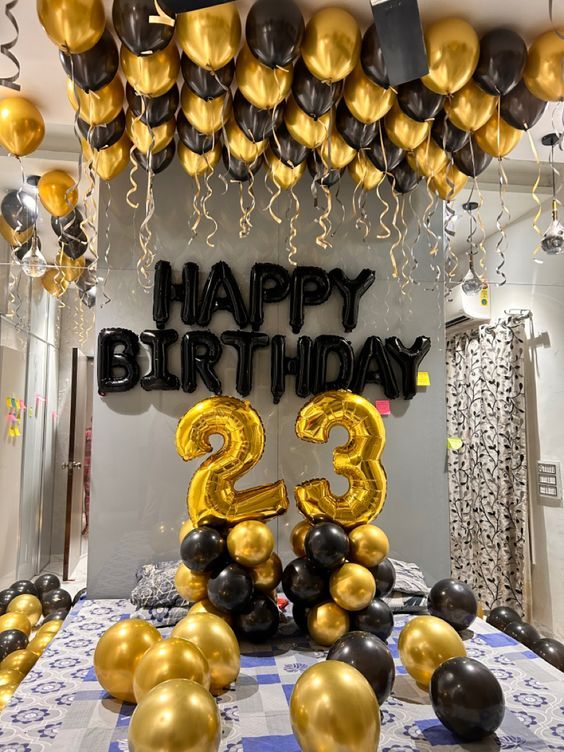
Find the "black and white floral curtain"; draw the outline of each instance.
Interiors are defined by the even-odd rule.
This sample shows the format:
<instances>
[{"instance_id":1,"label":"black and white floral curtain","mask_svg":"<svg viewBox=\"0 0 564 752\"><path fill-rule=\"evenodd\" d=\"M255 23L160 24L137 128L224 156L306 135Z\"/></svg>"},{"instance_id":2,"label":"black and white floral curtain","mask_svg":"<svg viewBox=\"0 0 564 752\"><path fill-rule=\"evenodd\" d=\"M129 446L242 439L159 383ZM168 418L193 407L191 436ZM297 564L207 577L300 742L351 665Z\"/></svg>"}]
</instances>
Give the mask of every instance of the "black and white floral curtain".
<instances>
[{"instance_id":1,"label":"black and white floral curtain","mask_svg":"<svg viewBox=\"0 0 564 752\"><path fill-rule=\"evenodd\" d=\"M452 576L465 582L471 587L485 608L507 604L526 614L528 610L528 487L525 409L525 330L522 318L510 317L471 331L447 336L447 408L448 436L463 439L461 448L448 454Z\"/></svg>"}]
</instances>

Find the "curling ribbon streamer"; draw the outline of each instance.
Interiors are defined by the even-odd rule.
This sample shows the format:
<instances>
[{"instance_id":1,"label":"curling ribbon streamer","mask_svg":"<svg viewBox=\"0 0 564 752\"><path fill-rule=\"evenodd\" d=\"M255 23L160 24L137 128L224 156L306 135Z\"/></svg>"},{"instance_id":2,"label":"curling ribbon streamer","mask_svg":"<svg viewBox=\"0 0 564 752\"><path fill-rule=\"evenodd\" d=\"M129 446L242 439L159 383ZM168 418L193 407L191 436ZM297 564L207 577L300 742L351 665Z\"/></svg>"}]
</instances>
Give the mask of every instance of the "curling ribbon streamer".
<instances>
[{"instance_id":1,"label":"curling ribbon streamer","mask_svg":"<svg viewBox=\"0 0 564 752\"><path fill-rule=\"evenodd\" d=\"M15 34L14 38L10 41L0 45L0 52L14 64L16 68L16 72L11 76L0 78L0 85L11 89L15 91L20 91L21 87L17 82L19 78L21 69L19 61L12 51L19 39L19 27L16 19L12 12L20 0L10 0L5 7L5 14L8 20L13 26Z\"/></svg>"}]
</instances>

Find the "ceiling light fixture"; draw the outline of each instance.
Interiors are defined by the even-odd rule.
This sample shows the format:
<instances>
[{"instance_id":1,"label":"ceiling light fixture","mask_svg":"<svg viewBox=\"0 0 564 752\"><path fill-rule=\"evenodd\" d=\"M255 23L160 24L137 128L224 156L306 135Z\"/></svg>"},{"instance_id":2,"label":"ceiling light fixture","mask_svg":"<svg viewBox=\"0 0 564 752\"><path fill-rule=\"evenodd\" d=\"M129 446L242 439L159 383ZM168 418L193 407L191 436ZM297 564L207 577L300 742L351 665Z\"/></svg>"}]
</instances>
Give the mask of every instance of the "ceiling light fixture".
<instances>
[{"instance_id":1,"label":"ceiling light fixture","mask_svg":"<svg viewBox=\"0 0 564 752\"><path fill-rule=\"evenodd\" d=\"M47 262L40 249L39 242L36 231L34 229L30 250L26 253L21 262L22 269L26 275L32 278L40 278L47 272Z\"/></svg>"},{"instance_id":2,"label":"ceiling light fixture","mask_svg":"<svg viewBox=\"0 0 564 752\"><path fill-rule=\"evenodd\" d=\"M475 221L472 213L479 207L479 203L472 201L465 202L462 208L468 213L470 221L470 232L466 241L469 243L468 254L468 259L469 269L462 282L462 290L467 295L478 295L484 286L482 281L475 271L474 259L476 246L474 243Z\"/></svg>"},{"instance_id":3,"label":"ceiling light fixture","mask_svg":"<svg viewBox=\"0 0 564 752\"><path fill-rule=\"evenodd\" d=\"M556 176L557 172L554 163L554 148L560 139L559 135L555 133L545 135L542 139L542 145L551 147L550 163L552 172L552 220L541 240L541 245L544 251L549 255L558 255L564 253L564 226L559 218L559 201L557 197L556 184Z\"/></svg>"}]
</instances>

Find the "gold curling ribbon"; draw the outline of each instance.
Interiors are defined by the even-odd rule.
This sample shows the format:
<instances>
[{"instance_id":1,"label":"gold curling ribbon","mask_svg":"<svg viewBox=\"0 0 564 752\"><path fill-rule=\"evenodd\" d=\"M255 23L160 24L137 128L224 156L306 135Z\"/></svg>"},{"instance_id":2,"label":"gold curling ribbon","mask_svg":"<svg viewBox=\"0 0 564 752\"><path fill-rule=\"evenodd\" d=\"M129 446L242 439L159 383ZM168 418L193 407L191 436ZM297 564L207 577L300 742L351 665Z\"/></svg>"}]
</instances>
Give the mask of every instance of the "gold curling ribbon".
<instances>
[{"instance_id":1,"label":"gold curling ribbon","mask_svg":"<svg viewBox=\"0 0 564 752\"><path fill-rule=\"evenodd\" d=\"M291 197L294 203L294 210L290 222L290 233L288 239L288 251L289 249L288 260L289 264L293 266L297 266L297 262L295 260L298 250L295 242L297 235L297 220L299 216L301 207L297 194L295 192L293 185L290 192L291 193Z\"/></svg>"}]
</instances>

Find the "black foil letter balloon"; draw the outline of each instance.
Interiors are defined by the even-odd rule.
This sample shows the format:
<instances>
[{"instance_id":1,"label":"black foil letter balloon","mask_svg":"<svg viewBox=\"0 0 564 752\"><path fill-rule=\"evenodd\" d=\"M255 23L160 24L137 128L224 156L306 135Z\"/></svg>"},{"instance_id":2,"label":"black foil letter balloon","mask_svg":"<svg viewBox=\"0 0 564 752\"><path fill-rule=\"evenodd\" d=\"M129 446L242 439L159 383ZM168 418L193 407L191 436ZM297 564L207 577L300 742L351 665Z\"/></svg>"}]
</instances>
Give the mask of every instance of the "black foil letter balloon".
<instances>
[{"instance_id":1,"label":"black foil letter balloon","mask_svg":"<svg viewBox=\"0 0 564 752\"><path fill-rule=\"evenodd\" d=\"M255 57L262 63L270 68L287 67L298 56L305 28L304 20L300 11L294 0L257 0L252 6L247 17L246 28L246 38L248 46Z\"/></svg>"},{"instance_id":2,"label":"black foil letter balloon","mask_svg":"<svg viewBox=\"0 0 564 752\"><path fill-rule=\"evenodd\" d=\"M276 335L272 338L271 347L271 388L274 404L278 404L285 392L286 376L290 375L295 376L295 392L297 397L306 398L311 392L311 372L313 341L308 337L299 337L297 345L297 357L290 357L286 355L286 338L281 335Z\"/></svg>"},{"instance_id":3,"label":"black foil letter balloon","mask_svg":"<svg viewBox=\"0 0 564 752\"><path fill-rule=\"evenodd\" d=\"M112 17L115 30L122 43L136 56L157 52L168 46L174 34L174 27L161 23L150 23L150 17L156 15L155 0L113 0L113 6Z\"/></svg>"},{"instance_id":4,"label":"black foil letter balloon","mask_svg":"<svg viewBox=\"0 0 564 752\"><path fill-rule=\"evenodd\" d=\"M521 79L524 71L527 59L527 47L523 39L515 32L506 28L499 28L490 31L483 36L480 43L480 56L474 75L474 79L485 92L491 95L505 95L511 91Z\"/></svg>"},{"instance_id":5,"label":"black foil letter balloon","mask_svg":"<svg viewBox=\"0 0 564 752\"><path fill-rule=\"evenodd\" d=\"M149 347L150 357L150 372L141 378L141 385L143 389L147 391L162 390L178 390L180 386L179 378L170 373L168 369L168 348L178 340L178 333L174 330L146 330L140 336L141 342Z\"/></svg>"},{"instance_id":6,"label":"black foil letter balloon","mask_svg":"<svg viewBox=\"0 0 564 752\"><path fill-rule=\"evenodd\" d=\"M208 326L215 311L224 310L231 312L235 321L240 328L246 327L248 323L248 316L241 293L230 267L224 262L219 262L213 266L204 287L198 320L199 326ZM219 295L222 289L225 295Z\"/></svg>"},{"instance_id":7,"label":"black foil letter balloon","mask_svg":"<svg viewBox=\"0 0 564 752\"><path fill-rule=\"evenodd\" d=\"M352 631L339 639L331 648L326 660L337 660L346 663L355 668L366 678L376 695L380 706L384 703L391 693L395 677L395 667L393 658L386 644L374 634L362 631Z\"/></svg>"},{"instance_id":8,"label":"black foil letter balloon","mask_svg":"<svg viewBox=\"0 0 564 752\"><path fill-rule=\"evenodd\" d=\"M67 77L81 89L87 92L99 90L111 82L117 73L119 65L119 53L111 32L106 28L98 42L91 49L79 54L69 54L59 49L59 56Z\"/></svg>"},{"instance_id":9,"label":"black foil letter balloon","mask_svg":"<svg viewBox=\"0 0 564 752\"><path fill-rule=\"evenodd\" d=\"M417 382L419 366L431 348L431 340L427 337L418 337L411 348L405 347L399 338L396 337L386 338L386 349L400 366L402 374L402 387L405 400L410 400L415 396L417 389Z\"/></svg>"},{"instance_id":10,"label":"black foil letter balloon","mask_svg":"<svg viewBox=\"0 0 564 752\"><path fill-rule=\"evenodd\" d=\"M253 367L254 353L256 349L268 347L270 340L269 336L263 333L236 331L225 331L221 337L223 344L231 346L237 351L238 357L238 362L236 380L236 388L239 395L245 397L251 393L253 385Z\"/></svg>"},{"instance_id":11,"label":"black foil letter balloon","mask_svg":"<svg viewBox=\"0 0 564 752\"><path fill-rule=\"evenodd\" d=\"M358 323L359 308L361 299L374 283L375 279L375 272L369 269L363 269L356 278L352 279L347 276L341 269L335 269L330 272L330 278L333 284L338 290L343 298L342 322L345 332L352 332L356 327Z\"/></svg>"},{"instance_id":12,"label":"black foil letter balloon","mask_svg":"<svg viewBox=\"0 0 564 752\"><path fill-rule=\"evenodd\" d=\"M264 323L264 304L281 303L290 293L290 276L287 270L277 264L267 263L258 263L252 266L250 284L250 322L254 331L260 330Z\"/></svg>"},{"instance_id":13,"label":"black foil letter balloon","mask_svg":"<svg viewBox=\"0 0 564 752\"><path fill-rule=\"evenodd\" d=\"M351 389L358 394L362 394L367 383L381 384L387 399L397 399L400 395L400 390L392 367L383 342L379 337L371 336L366 341L357 359L353 381Z\"/></svg>"},{"instance_id":14,"label":"black foil letter balloon","mask_svg":"<svg viewBox=\"0 0 564 752\"><path fill-rule=\"evenodd\" d=\"M123 392L130 390L139 382L140 374L137 358L139 346L137 334L125 329L102 329L98 338L98 392L102 396L108 393ZM121 351L116 350L121 347Z\"/></svg>"},{"instance_id":15,"label":"black foil letter balloon","mask_svg":"<svg viewBox=\"0 0 564 752\"><path fill-rule=\"evenodd\" d=\"M222 384L214 369L215 364L220 360L223 350L220 340L216 335L210 332L194 331L185 333L182 339L181 353L182 365L182 390L188 393L194 393L198 386L198 374L208 390L216 395L222 392Z\"/></svg>"},{"instance_id":16,"label":"black foil letter balloon","mask_svg":"<svg viewBox=\"0 0 564 752\"><path fill-rule=\"evenodd\" d=\"M314 394L340 389L349 389L352 380L354 368L354 352L350 342L341 337L332 335L321 335L315 339L313 361L314 366L312 390ZM339 369L335 378L331 379L328 376L329 357L335 355L339 363Z\"/></svg>"},{"instance_id":17,"label":"black foil letter balloon","mask_svg":"<svg viewBox=\"0 0 564 752\"><path fill-rule=\"evenodd\" d=\"M291 287L290 312L290 325L294 334L298 334L304 324L305 306L314 306L323 304L328 300L331 293L331 284L329 276L324 270L318 267L302 266L296 268L292 276Z\"/></svg>"}]
</instances>

